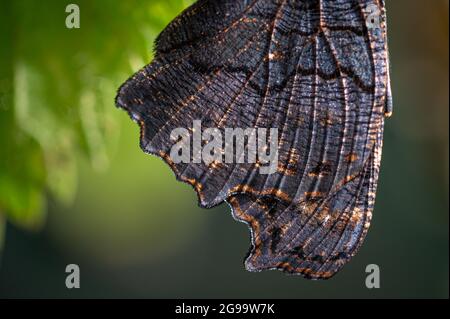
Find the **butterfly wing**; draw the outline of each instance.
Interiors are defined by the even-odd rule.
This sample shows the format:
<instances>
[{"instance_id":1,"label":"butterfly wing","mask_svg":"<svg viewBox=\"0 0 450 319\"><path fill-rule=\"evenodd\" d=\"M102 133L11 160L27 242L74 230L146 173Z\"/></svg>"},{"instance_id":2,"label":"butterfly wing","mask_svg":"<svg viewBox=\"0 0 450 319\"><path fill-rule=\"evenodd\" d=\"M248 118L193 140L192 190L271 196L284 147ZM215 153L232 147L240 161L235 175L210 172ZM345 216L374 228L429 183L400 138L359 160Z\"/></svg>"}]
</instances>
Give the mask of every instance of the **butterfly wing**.
<instances>
[{"instance_id":1,"label":"butterfly wing","mask_svg":"<svg viewBox=\"0 0 450 319\"><path fill-rule=\"evenodd\" d=\"M332 1L310 0L200 0L175 19L158 37L154 61L133 76L121 87L116 101L141 127L141 146L144 151L161 157L170 165L178 179L194 186L202 207L211 207L226 200L232 205L234 218L249 223L252 230L253 247L246 261L248 270L279 269L293 273L300 273L311 278L330 278L358 251L369 226L374 202L380 162L384 117L392 111L390 92L384 2L380 0L340 0ZM223 134L226 128L276 128L279 134L277 170L272 174L261 174L258 163L196 163L194 151L188 163L176 163L169 152L177 142L171 135L175 128L186 128L190 138L197 134L192 127L194 121L201 121L204 128L214 127Z\"/></svg>"},{"instance_id":2,"label":"butterfly wing","mask_svg":"<svg viewBox=\"0 0 450 319\"><path fill-rule=\"evenodd\" d=\"M179 16L162 32L157 41L155 60L136 74L122 86L117 97L117 105L126 110L141 127L141 146L145 152L160 156L172 167L178 179L194 186L204 207L217 205L233 194L246 193L257 195L269 195L285 201L302 201L311 193L324 193L335 192L344 179L361 171L369 156L382 122L385 104L387 71L385 28L383 19L378 29L369 29L370 6L376 6L384 16L383 2L355 0L338 1L246 0L200 0ZM195 120L200 120L204 128L213 127L222 131L226 128L277 128L279 133L279 155L277 171L268 175L260 174L257 163L222 163L215 165L200 163L175 163L169 152L177 142L170 137L174 128L191 129Z\"/></svg>"},{"instance_id":3,"label":"butterfly wing","mask_svg":"<svg viewBox=\"0 0 450 319\"><path fill-rule=\"evenodd\" d=\"M269 197L261 197L256 199L244 194L235 195L227 200L231 206L234 218L249 225L251 230L252 246L244 265L250 271L260 271L270 269L279 269L289 273L301 274L308 278L317 279L328 279L341 269L356 253L364 240L371 221L375 198L381 157L382 141L382 130L367 161L364 165L364 169L356 176L349 176L348 180L336 192L329 194L325 199L310 198L299 203L293 203L287 204Z\"/></svg>"}]
</instances>

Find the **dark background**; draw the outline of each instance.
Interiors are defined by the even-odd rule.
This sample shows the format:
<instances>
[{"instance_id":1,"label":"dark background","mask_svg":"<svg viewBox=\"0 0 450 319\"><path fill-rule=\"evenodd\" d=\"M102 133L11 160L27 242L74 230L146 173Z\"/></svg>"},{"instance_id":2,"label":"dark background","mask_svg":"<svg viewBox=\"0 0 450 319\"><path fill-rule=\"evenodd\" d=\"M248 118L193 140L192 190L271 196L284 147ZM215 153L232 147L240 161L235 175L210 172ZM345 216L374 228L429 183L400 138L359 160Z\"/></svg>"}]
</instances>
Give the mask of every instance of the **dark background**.
<instances>
[{"instance_id":1,"label":"dark background","mask_svg":"<svg viewBox=\"0 0 450 319\"><path fill-rule=\"evenodd\" d=\"M78 181L73 200L64 204L48 192L46 208L47 221L39 231L24 230L15 223L8 223L0 271L0 297L56 297L229 298L335 298L339 297L370 298L449 298L448 194L449 159L448 120L449 116L448 65L448 1L403 0L387 1L389 34L394 102L394 116L387 121L381 174L373 222L365 242L359 253L338 275L327 281L308 281L299 276L289 276L277 271L250 273L245 271L242 262L249 245L249 235L245 225L234 221L226 204L211 210L203 210L196 206L196 195L189 186L176 182L169 168L158 159L141 153L138 144L138 129L125 114L113 108L113 93L104 114L112 113L121 131L108 157L109 167L100 170L88 160L75 152ZM146 50L150 53L152 39L188 2L155 0L148 0L152 9L147 12L148 19L156 19L157 23L149 22ZM108 29L93 31L96 24L85 20L96 18L89 6L80 1L82 24L80 41L87 41L89 36L101 36ZM71 262L81 267L81 290L68 290L65 286L65 266ZM374 263L381 268L381 288L370 290L365 287L365 266ZM132 20L133 4L114 9L117 24L136 23L139 19ZM56 15L64 21L65 1L41 1L48 11L56 6ZM117 87L128 75L124 73L112 79L112 86ZM151 58L144 55L143 61L131 62L133 71ZM105 11L112 10L116 1L103 2ZM37 24L46 22L35 16L30 18ZM62 37L61 42L74 40ZM132 52L131 45L123 43Z\"/></svg>"}]
</instances>

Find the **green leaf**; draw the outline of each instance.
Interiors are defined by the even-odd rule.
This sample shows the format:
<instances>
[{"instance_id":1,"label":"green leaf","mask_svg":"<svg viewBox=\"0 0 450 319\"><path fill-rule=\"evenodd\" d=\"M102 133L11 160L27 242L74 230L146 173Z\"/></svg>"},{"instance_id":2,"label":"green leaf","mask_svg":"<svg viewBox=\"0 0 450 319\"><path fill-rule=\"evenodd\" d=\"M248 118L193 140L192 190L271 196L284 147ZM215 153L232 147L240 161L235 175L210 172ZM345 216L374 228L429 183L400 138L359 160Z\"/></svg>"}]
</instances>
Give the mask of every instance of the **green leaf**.
<instances>
[{"instance_id":1,"label":"green leaf","mask_svg":"<svg viewBox=\"0 0 450 319\"><path fill-rule=\"evenodd\" d=\"M43 223L45 212L44 208L45 204L44 192L45 182L45 171L41 149L37 142L22 130L16 123L13 94L14 90L13 80L14 74L12 63L13 55L12 46L6 45L0 52L0 144L1 148L0 159L0 212L8 219L15 223L31 229L37 228ZM6 16L0 20L0 43L11 43L13 38L12 17ZM10 11L10 3L2 3L2 9Z\"/></svg>"},{"instance_id":2,"label":"green leaf","mask_svg":"<svg viewBox=\"0 0 450 319\"><path fill-rule=\"evenodd\" d=\"M3 149L7 155L0 158L0 210L5 212L8 219L17 224L32 229L38 229L43 224L45 213L45 199L44 195L45 179L45 170L41 150L36 142L13 126L1 124L0 129L0 135L6 138L8 131L15 131L14 135L8 137L8 141L1 137L0 141ZM2 113L2 120L5 118Z\"/></svg>"}]
</instances>

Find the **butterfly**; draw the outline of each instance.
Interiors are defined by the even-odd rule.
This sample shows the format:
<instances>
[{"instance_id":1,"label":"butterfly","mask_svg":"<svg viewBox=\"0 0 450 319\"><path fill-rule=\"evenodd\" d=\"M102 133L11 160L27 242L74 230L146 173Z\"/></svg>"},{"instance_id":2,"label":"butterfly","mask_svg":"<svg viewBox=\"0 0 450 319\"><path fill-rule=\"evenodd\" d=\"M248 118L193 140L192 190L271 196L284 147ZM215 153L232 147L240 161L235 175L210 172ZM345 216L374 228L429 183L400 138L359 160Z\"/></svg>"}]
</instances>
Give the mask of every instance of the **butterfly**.
<instances>
[{"instance_id":1,"label":"butterfly","mask_svg":"<svg viewBox=\"0 0 450 319\"><path fill-rule=\"evenodd\" d=\"M276 269L314 279L331 278L355 255L365 238L371 221L381 160L384 120L392 114L385 6L383 0L199 0L188 8L165 28L155 41L155 59L120 87L115 104L125 110L141 128L140 145L144 152L159 156L172 168L178 180L192 185L198 195L200 207L210 208L225 202L229 203L234 218L250 226L252 246L245 261L246 270L253 271ZM173 138L174 128L185 128L185 135L193 136L197 133L191 124L196 120L223 133L228 128L277 129L277 165L271 174L261 174L259 162L195 162L195 151L190 154L191 161L175 161L172 150L179 140Z\"/></svg>"}]
</instances>

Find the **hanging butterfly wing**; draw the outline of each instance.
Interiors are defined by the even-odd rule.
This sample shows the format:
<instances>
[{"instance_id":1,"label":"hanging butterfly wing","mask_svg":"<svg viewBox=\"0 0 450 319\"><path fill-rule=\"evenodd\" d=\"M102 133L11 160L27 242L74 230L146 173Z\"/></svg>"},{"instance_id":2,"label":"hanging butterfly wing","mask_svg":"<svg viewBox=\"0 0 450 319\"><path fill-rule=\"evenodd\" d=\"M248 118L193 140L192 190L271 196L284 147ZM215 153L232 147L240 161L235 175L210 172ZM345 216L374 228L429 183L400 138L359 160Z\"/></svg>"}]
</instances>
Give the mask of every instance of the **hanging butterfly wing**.
<instances>
[{"instance_id":1,"label":"hanging butterfly wing","mask_svg":"<svg viewBox=\"0 0 450 319\"><path fill-rule=\"evenodd\" d=\"M210 0L199 2L187 10L163 31L157 42L155 60L123 85L117 98L118 106L128 111L133 119L141 124L141 145L145 152L161 156L170 164L179 179L192 184L198 192L202 206L209 207L219 204L232 194L244 192L273 195L285 200L301 200L306 193L316 190L328 193L350 173L359 173L368 157L383 116L386 91L387 63L383 28L369 30L366 26L368 5L375 1L324 1ZM193 120L200 120L204 127L227 128L278 128L280 137L278 169L275 174L261 175L254 164L223 164L215 167L201 163L175 163L170 157L170 150L176 142L170 138L174 128L192 128Z\"/></svg>"},{"instance_id":2,"label":"hanging butterfly wing","mask_svg":"<svg viewBox=\"0 0 450 319\"><path fill-rule=\"evenodd\" d=\"M391 111L384 6L383 1L371 0L200 0L175 19L157 38L155 60L136 74L121 87L116 101L141 127L141 146L144 151L161 157L170 165L178 179L193 185L198 195L201 207L212 207L229 198L235 211L242 211L243 218L264 213L266 205L260 205L261 200L269 198L278 203L274 212L297 225L291 231L300 230L301 223L311 212L316 202L318 206L313 215L326 215L332 207L333 213L348 216L353 215L353 210L371 207L362 199L367 197L367 187L376 185L376 178L372 178L375 149L379 149L384 116ZM175 128L187 128L193 137L196 132L192 128L194 121L201 121L204 128L217 128L222 134L226 128L276 128L279 133L277 170L272 174L261 174L258 163L196 163L197 154L192 153L190 163L176 163L169 153L177 141L170 136ZM277 267L274 260L265 259L251 264L254 269ZM307 233L317 229L310 223L303 227L299 238L307 238ZM301 268L314 269L319 264L291 266L294 272ZM287 244L284 232L277 231L280 237L278 248ZM264 227L270 222L254 217ZM340 217L330 215L330 222ZM286 256L282 251L279 262ZM361 194L353 192L361 187ZM324 244L331 245L324 236ZM279 226L289 227L280 222Z\"/></svg>"}]
</instances>

